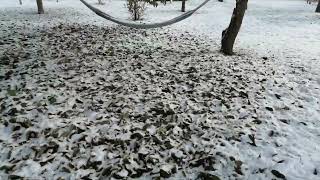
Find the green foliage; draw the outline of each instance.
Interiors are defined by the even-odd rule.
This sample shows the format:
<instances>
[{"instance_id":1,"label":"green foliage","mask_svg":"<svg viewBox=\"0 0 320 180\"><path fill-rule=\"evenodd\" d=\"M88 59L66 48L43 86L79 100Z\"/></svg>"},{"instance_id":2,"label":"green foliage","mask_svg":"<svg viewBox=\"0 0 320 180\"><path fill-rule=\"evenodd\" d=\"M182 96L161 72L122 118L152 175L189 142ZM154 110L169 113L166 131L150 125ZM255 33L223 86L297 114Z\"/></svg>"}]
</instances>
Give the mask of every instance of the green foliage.
<instances>
[{"instance_id":1,"label":"green foliage","mask_svg":"<svg viewBox=\"0 0 320 180\"><path fill-rule=\"evenodd\" d=\"M48 99L49 103L52 104L53 104L57 101L55 96L53 95L51 96L49 96Z\"/></svg>"},{"instance_id":2,"label":"green foliage","mask_svg":"<svg viewBox=\"0 0 320 180\"><path fill-rule=\"evenodd\" d=\"M8 95L12 96L16 96L17 94L16 90L12 90L8 89L7 91Z\"/></svg>"},{"instance_id":3,"label":"green foliage","mask_svg":"<svg viewBox=\"0 0 320 180\"><path fill-rule=\"evenodd\" d=\"M166 4L167 0L142 0L145 2L149 4L155 6L153 7L157 7L159 4L160 3Z\"/></svg>"},{"instance_id":4,"label":"green foliage","mask_svg":"<svg viewBox=\"0 0 320 180\"><path fill-rule=\"evenodd\" d=\"M127 0L127 6L129 11L131 15L133 20L140 20L143 15L143 14L145 10L145 6L147 2L146 2L143 0Z\"/></svg>"},{"instance_id":5,"label":"green foliage","mask_svg":"<svg viewBox=\"0 0 320 180\"><path fill-rule=\"evenodd\" d=\"M127 4L126 5L131 15L133 20L140 20L143 15L146 8L146 4L149 4L155 7L157 7L159 2L166 4L166 1L168 0L127 0Z\"/></svg>"}]
</instances>

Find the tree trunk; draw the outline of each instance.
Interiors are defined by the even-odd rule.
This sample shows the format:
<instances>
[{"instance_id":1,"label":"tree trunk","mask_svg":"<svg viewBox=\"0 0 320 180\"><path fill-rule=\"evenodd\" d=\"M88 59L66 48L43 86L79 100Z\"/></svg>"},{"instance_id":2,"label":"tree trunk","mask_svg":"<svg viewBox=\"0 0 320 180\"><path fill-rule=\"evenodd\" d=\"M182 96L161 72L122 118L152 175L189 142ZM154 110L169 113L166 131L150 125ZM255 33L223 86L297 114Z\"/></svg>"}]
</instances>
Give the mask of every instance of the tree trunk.
<instances>
[{"instance_id":1,"label":"tree trunk","mask_svg":"<svg viewBox=\"0 0 320 180\"><path fill-rule=\"evenodd\" d=\"M42 0L35 0L37 1L38 13L39 14L44 14L44 10Z\"/></svg>"},{"instance_id":2,"label":"tree trunk","mask_svg":"<svg viewBox=\"0 0 320 180\"><path fill-rule=\"evenodd\" d=\"M228 27L222 33L221 49L224 54L228 55L232 55L233 53L233 48L235 40L241 27L242 22L247 8L248 0L237 0L236 4L236 8L234 8L230 23Z\"/></svg>"},{"instance_id":3,"label":"tree trunk","mask_svg":"<svg viewBox=\"0 0 320 180\"><path fill-rule=\"evenodd\" d=\"M22 5L22 0L19 0L20 5Z\"/></svg>"},{"instance_id":4,"label":"tree trunk","mask_svg":"<svg viewBox=\"0 0 320 180\"><path fill-rule=\"evenodd\" d=\"M320 13L320 0L318 0L318 4L315 12Z\"/></svg>"},{"instance_id":5,"label":"tree trunk","mask_svg":"<svg viewBox=\"0 0 320 180\"><path fill-rule=\"evenodd\" d=\"M135 21L139 20L138 15L138 7L137 3L139 2L135 1L134 2L134 21Z\"/></svg>"},{"instance_id":6,"label":"tree trunk","mask_svg":"<svg viewBox=\"0 0 320 180\"><path fill-rule=\"evenodd\" d=\"M182 4L181 11L184 12L185 12L185 8L186 0L182 0Z\"/></svg>"}]
</instances>

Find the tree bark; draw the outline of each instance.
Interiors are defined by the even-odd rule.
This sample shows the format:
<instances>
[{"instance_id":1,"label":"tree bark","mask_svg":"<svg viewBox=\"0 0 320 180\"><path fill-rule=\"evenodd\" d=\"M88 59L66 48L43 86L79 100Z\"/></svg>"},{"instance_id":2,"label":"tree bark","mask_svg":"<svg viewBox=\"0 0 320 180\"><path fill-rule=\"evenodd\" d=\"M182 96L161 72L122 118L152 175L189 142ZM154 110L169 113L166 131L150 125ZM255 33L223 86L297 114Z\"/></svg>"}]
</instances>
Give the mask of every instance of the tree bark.
<instances>
[{"instance_id":1,"label":"tree bark","mask_svg":"<svg viewBox=\"0 0 320 180\"><path fill-rule=\"evenodd\" d=\"M44 11L43 4L42 0L35 0L37 1L38 13L39 14L44 14Z\"/></svg>"},{"instance_id":2,"label":"tree bark","mask_svg":"<svg viewBox=\"0 0 320 180\"><path fill-rule=\"evenodd\" d=\"M320 13L320 0L318 0L318 4L315 12Z\"/></svg>"},{"instance_id":3,"label":"tree bark","mask_svg":"<svg viewBox=\"0 0 320 180\"><path fill-rule=\"evenodd\" d=\"M222 52L227 55L232 55L233 53L233 48L235 40L241 27L245 12L247 8L248 0L237 0L236 3L236 8L234 8L230 23L228 27L222 32L221 49Z\"/></svg>"},{"instance_id":4,"label":"tree bark","mask_svg":"<svg viewBox=\"0 0 320 180\"><path fill-rule=\"evenodd\" d=\"M184 12L185 12L185 10L186 0L182 0L182 4L181 11Z\"/></svg>"}]
</instances>

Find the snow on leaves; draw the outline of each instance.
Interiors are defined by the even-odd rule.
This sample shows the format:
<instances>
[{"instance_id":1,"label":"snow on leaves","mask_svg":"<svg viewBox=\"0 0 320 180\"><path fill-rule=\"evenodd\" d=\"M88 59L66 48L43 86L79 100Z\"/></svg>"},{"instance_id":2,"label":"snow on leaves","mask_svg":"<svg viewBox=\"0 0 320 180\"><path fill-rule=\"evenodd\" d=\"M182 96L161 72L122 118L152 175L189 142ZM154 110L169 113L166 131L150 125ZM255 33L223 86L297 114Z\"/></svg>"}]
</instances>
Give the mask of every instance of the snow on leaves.
<instances>
[{"instance_id":1,"label":"snow on leaves","mask_svg":"<svg viewBox=\"0 0 320 180\"><path fill-rule=\"evenodd\" d=\"M82 26L76 25L60 25L39 33L32 37L27 37L22 33L17 35L25 45L20 46L8 39L6 49L2 56L1 85L1 129L0 139L1 163L0 167L5 173L23 177L84 178L94 179L104 177L124 178L129 177L134 178L147 175L153 177L171 177L180 172L187 174L199 174L199 178L220 179L207 171L214 173L217 161L215 157L217 153L215 149L226 141L234 144L239 141L245 127L254 127L257 120L255 98L262 87L253 83L253 79L268 75L266 71L259 71L258 66L267 66L267 63L254 62L249 57L243 56L226 57L215 51L215 46L198 37L186 33L176 36L166 32L148 31L135 31L119 27L115 28L104 28L88 25ZM242 176L241 161L236 160L235 171L237 175ZM253 145L259 145L251 138ZM203 170L207 173L198 173Z\"/></svg>"}]
</instances>

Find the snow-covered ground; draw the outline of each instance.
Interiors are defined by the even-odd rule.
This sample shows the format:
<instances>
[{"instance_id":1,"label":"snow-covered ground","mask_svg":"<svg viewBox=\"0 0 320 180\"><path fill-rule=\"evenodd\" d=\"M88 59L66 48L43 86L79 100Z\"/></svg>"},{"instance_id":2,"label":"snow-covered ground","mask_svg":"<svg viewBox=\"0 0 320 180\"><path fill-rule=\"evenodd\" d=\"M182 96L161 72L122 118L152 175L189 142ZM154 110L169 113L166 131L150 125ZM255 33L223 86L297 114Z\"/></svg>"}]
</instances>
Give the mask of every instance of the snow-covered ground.
<instances>
[{"instance_id":1,"label":"snow-covered ground","mask_svg":"<svg viewBox=\"0 0 320 180\"><path fill-rule=\"evenodd\" d=\"M165 171L172 170L170 178L193 179L203 172L216 175L222 179L270 179L283 176L287 179L320 179L320 69L320 15L313 12L316 6L297 0L250 0L247 13L235 49L238 55L229 57L222 56L218 51L221 31L228 25L234 4L233 0L226 0L222 3L213 0L189 19L172 26L154 30L141 31L119 27L95 15L76 0L44 1L46 15L36 15L35 1L25 0L23 7L14 1L0 2L0 68L1 82L0 103L1 107L0 156L1 177L7 178L6 174L36 178L41 177L56 178L62 176L77 179L84 176L92 178L107 176L120 177L126 176L147 178L167 175ZM144 21L149 22L161 21L179 15L180 3L169 3L166 7L148 8ZM106 1L105 5L98 7L115 16L123 18L129 17L122 1ZM187 8L193 8L202 1L187 2Z\"/></svg>"}]
</instances>

